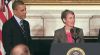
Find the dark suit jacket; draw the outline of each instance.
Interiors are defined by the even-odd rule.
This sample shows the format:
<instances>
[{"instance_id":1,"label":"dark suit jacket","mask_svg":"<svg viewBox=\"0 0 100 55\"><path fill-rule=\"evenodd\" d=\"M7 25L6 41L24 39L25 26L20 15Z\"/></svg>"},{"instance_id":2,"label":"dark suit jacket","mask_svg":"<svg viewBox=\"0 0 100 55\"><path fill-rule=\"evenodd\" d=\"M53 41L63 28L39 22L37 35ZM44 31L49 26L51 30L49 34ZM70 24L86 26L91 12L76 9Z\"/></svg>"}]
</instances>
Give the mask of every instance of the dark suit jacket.
<instances>
[{"instance_id":1,"label":"dark suit jacket","mask_svg":"<svg viewBox=\"0 0 100 55\"><path fill-rule=\"evenodd\" d=\"M98 41L99 43L100 41L100 28L99 30Z\"/></svg>"},{"instance_id":2,"label":"dark suit jacket","mask_svg":"<svg viewBox=\"0 0 100 55\"><path fill-rule=\"evenodd\" d=\"M66 35L67 36L65 31L65 27L62 28L57 30L56 30L54 35L54 39L53 43L67 43L66 39ZM76 43L84 42L83 37L83 30L79 28L75 27L73 28L75 29L79 29L79 34L76 35L80 37L76 40ZM74 42L75 42L75 41L74 40Z\"/></svg>"},{"instance_id":3,"label":"dark suit jacket","mask_svg":"<svg viewBox=\"0 0 100 55\"><path fill-rule=\"evenodd\" d=\"M10 19L5 23L4 22L2 32L3 38L3 42L5 50L7 54L5 55L9 55L11 50L15 45L20 44L20 43L25 44L29 46L30 46L31 39L30 35L30 31L29 24L27 21L24 20L23 22L24 24L25 29L24 27L25 31L25 35L24 36L23 31L14 17L13 17Z\"/></svg>"}]
</instances>

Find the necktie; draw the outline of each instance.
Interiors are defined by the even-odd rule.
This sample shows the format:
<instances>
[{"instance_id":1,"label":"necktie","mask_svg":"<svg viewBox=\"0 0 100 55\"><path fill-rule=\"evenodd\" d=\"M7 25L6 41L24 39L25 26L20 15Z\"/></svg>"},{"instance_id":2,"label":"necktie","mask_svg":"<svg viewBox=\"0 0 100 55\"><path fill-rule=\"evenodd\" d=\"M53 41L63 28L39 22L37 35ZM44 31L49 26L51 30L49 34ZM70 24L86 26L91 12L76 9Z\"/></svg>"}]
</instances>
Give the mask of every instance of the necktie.
<instances>
[{"instance_id":1,"label":"necktie","mask_svg":"<svg viewBox=\"0 0 100 55\"><path fill-rule=\"evenodd\" d=\"M25 38L27 36L26 32L25 32L23 20L20 21L20 27L21 25L22 32Z\"/></svg>"},{"instance_id":2,"label":"necktie","mask_svg":"<svg viewBox=\"0 0 100 55\"><path fill-rule=\"evenodd\" d=\"M22 21L21 19L20 24L20 25L23 31L24 31L23 19Z\"/></svg>"}]
</instances>

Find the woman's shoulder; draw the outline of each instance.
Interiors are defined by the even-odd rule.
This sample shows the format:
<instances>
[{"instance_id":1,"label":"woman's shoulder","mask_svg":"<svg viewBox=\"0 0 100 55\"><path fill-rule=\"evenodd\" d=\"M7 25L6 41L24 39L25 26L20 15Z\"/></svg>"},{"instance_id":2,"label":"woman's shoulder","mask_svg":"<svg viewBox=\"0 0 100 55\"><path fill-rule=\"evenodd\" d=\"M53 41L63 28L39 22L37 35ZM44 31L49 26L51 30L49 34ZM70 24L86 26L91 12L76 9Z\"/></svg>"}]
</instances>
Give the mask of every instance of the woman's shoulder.
<instances>
[{"instance_id":1,"label":"woman's shoulder","mask_svg":"<svg viewBox=\"0 0 100 55\"><path fill-rule=\"evenodd\" d=\"M55 32L60 32L64 31L64 27L62 28L56 29Z\"/></svg>"},{"instance_id":2,"label":"woman's shoulder","mask_svg":"<svg viewBox=\"0 0 100 55\"><path fill-rule=\"evenodd\" d=\"M77 30L82 30L82 28L76 27L73 28Z\"/></svg>"}]
</instances>

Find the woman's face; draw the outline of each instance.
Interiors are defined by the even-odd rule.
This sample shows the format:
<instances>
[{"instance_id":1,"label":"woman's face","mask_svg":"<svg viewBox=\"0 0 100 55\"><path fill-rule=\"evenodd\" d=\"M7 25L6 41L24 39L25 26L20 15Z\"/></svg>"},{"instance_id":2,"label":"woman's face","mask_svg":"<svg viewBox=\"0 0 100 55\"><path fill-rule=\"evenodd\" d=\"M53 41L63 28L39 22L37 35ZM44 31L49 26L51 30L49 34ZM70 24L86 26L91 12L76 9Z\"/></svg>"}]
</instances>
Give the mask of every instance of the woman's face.
<instances>
[{"instance_id":1,"label":"woman's face","mask_svg":"<svg viewBox=\"0 0 100 55\"><path fill-rule=\"evenodd\" d=\"M75 21L75 15L71 14L73 13L69 13L66 15L65 24L66 25L70 27L74 27Z\"/></svg>"}]
</instances>

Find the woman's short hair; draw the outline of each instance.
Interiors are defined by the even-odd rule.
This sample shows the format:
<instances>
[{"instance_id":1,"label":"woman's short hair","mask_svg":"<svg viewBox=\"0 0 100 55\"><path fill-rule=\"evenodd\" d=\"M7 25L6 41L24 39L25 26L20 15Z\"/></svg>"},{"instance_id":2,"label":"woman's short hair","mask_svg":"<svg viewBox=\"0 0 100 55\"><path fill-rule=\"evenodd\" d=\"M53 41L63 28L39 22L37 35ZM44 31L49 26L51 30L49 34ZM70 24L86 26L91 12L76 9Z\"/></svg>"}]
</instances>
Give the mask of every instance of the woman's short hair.
<instances>
[{"instance_id":1,"label":"woman's short hair","mask_svg":"<svg viewBox=\"0 0 100 55\"><path fill-rule=\"evenodd\" d=\"M73 11L69 10L64 10L61 14L61 18L63 22L64 23L65 23L64 20L69 13L73 14L74 15L75 15Z\"/></svg>"}]
</instances>

